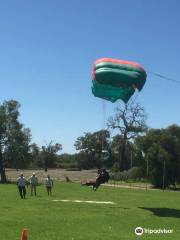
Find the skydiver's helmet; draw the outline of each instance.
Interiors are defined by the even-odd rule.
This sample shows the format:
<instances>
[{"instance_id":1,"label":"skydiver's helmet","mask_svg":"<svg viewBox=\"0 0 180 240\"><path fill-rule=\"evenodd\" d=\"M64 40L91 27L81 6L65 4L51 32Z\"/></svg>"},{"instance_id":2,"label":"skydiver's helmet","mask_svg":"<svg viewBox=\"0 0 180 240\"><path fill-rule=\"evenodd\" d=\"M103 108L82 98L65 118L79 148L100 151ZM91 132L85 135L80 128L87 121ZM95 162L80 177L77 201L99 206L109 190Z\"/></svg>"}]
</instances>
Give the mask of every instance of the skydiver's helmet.
<instances>
[{"instance_id":1,"label":"skydiver's helmet","mask_svg":"<svg viewBox=\"0 0 180 240\"><path fill-rule=\"evenodd\" d=\"M101 174L102 176L106 175L107 172L105 168L102 168L101 170Z\"/></svg>"}]
</instances>

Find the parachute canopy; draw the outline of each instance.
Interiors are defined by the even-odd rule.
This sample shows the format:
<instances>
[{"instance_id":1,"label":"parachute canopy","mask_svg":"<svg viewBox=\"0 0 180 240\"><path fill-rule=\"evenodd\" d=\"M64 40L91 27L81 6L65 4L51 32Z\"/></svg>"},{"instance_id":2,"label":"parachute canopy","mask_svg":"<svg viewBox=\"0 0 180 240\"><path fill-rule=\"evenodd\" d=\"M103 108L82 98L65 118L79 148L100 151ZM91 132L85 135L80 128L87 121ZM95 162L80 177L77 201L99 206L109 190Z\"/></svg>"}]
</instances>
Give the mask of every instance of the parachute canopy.
<instances>
[{"instance_id":1,"label":"parachute canopy","mask_svg":"<svg viewBox=\"0 0 180 240\"><path fill-rule=\"evenodd\" d=\"M92 92L94 96L108 100L114 102L119 99L120 99L127 103L130 98L134 93L136 88L140 91L143 87L145 83L147 77L146 72L140 64L133 62L108 58L104 58L96 60L93 67Z\"/></svg>"}]
</instances>

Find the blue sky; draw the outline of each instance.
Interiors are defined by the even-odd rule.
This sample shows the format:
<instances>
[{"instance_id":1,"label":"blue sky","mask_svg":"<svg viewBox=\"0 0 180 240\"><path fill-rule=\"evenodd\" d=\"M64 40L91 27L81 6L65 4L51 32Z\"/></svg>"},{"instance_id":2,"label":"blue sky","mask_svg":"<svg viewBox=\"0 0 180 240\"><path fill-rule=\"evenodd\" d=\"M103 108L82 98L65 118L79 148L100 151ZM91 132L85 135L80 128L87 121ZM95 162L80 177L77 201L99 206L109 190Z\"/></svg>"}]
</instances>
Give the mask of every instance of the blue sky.
<instances>
[{"instance_id":1,"label":"blue sky","mask_svg":"<svg viewBox=\"0 0 180 240\"><path fill-rule=\"evenodd\" d=\"M77 137L81 136L85 132L98 130L102 128L103 118L102 101L91 94L91 74L93 62L98 58L109 57L139 62L146 70L156 72L175 79L179 80L180 32L179 24L180 20L180 0L153 0L149 1L141 0L113 0L109 1L103 0L93 0L89 1L83 0L33 0L29 1L19 0L0 0L0 79L1 87L0 102L11 99L17 99L21 104L21 121L32 130L33 141L41 145L51 140L62 143L64 152L75 152L73 145ZM173 123L180 124L180 114L179 110L180 100L180 85L148 74L147 82L143 89L138 95L137 100L145 109L148 115L147 123L150 127L163 128ZM106 115L107 119L113 112L116 105L123 104L120 100L117 104L106 102Z\"/></svg>"}]
</instances>

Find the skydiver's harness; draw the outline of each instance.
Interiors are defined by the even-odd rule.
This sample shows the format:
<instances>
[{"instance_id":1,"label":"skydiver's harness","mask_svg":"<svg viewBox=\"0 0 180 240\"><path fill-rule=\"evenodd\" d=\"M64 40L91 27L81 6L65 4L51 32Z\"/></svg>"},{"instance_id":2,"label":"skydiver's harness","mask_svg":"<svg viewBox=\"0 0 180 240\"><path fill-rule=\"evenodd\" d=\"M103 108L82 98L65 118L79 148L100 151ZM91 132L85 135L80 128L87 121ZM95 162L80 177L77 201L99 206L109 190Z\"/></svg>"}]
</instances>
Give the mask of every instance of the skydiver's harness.
<instances>
[{"instance_id":1,"label":"skydiver's harness","mask_svg":"<svg viewBox=\"0 0 180 240\"><path fill-rule=\"evenodd\" d=\"M108 182L110 177L108 172L105 170L101 170L98 177L97 177L96 181L96 185L99 186L101 184Z\"/></svg>"}]
</instances>

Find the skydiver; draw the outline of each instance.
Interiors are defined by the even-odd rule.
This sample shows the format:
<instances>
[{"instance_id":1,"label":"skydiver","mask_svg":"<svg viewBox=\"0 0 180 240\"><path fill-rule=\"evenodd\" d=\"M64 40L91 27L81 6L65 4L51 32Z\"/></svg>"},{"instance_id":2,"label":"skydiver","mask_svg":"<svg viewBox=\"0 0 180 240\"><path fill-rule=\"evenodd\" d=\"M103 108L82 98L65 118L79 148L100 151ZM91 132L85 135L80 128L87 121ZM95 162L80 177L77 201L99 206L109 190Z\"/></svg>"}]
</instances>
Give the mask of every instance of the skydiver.
<instances>
[{"instance_id":1,"label":"skydiver","mask_svg":"<svg viewBox=\"0 0 180 240\"><path fill-rule=\"evenodd\" d=\"M109 173L104 169L98 169L98 173L95 180L91 180L84 182L86 183L81 183L82 186L92 186L92 188L95 192L97 190L100 185L106 182L108 182L110 177L109 178Z\"/></svg>"}]
</instances>

